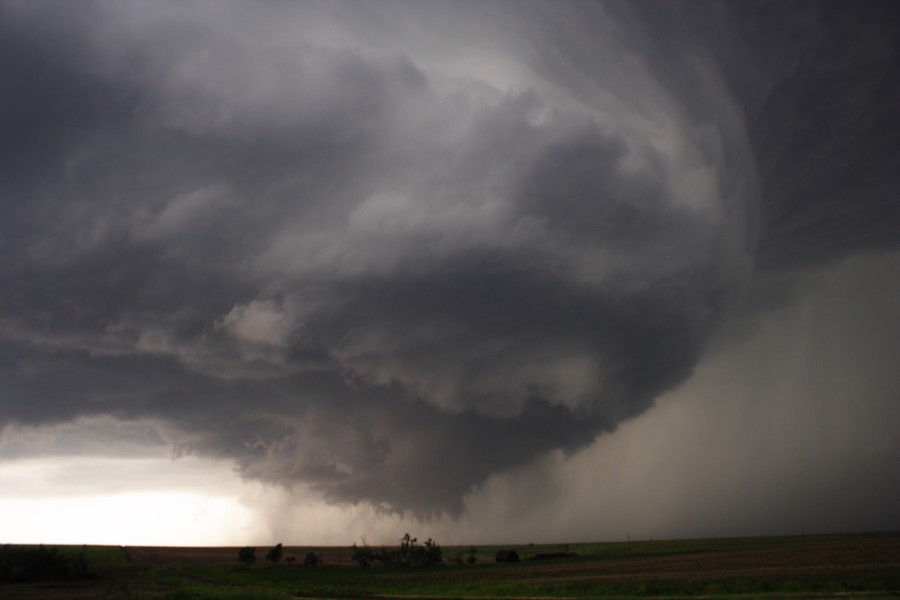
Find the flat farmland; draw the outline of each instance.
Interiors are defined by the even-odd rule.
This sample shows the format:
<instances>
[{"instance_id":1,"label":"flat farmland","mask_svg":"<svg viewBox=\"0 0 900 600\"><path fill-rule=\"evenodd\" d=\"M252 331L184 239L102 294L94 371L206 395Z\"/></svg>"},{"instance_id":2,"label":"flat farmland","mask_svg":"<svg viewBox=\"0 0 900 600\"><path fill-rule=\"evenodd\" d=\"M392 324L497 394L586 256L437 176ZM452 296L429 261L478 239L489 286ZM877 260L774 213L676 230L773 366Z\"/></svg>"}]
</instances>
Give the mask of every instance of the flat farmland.
<instances>
[{"instance_id":1,"label":"flat farmland","mask_svg":"<svg viewBox=\"0 0 900 600\"><path fill-rule=\"evenodd\" d=\"M154 567L174 564L187 565L236 565L240 547L155 547L130 546L122 548L131 564ZM347 566L351 564L351 546L340 547L320 546L283 546L282 564L290 567L292 562L296 565L302 565L308 552L314 552L321 557L325 564L333 566ZM256 547L256 564L265 564L265 557L270 547Z\"/></svg>"},{"instance_id":2,"label":"flat farmland","mask_svg":"<svg viewBox=\"0 0 900 600\"><path fill-rule=\"evenodd\" d=\"M900 598L900 534L858 534L821 536L663 541L619 543L487 546L478 548L476 564L459 564L468 547L444 547L445 565L426 568L373 567L364 569L350 563L350 548L284 546L284 557L295 557L294 561L271 565L264 560L268 547L258 547L256 565L238 564L238 548L188 548L120 547L121 560L110 550L96 555L114 557L92 569L96 577L83 581L31 584L5 584L0 587L0 598L304 598L776 598ZM517 563L493 563L497 549L514 549L523 560ZM326 562L322 568L302 567L304 555L313 550ZM575 554L563 558L537 559L538 554Z\"/></svg>"}]
</instances>

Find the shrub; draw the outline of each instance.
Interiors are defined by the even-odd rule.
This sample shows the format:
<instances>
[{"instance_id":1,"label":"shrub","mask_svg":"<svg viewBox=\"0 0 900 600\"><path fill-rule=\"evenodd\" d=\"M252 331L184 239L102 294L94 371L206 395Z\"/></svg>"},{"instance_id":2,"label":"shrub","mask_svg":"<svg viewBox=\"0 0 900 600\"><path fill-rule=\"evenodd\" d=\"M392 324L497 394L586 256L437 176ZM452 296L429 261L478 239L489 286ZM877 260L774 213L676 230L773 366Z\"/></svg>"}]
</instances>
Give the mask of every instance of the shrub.
<instances>
[{"instance_id":1,"label":"shrub","mask_svg":"<svg viewBox=\"0 0 900 600\"><path fill-rule=\"evenodd\" d=\"M442 551L439 545L433 540L429 538L424 545L420 560L420 564L424 566L430 566L442 563Z\"/></svg>"},{"instance_id":2,"label":"shrub","mask_svg":"<svg viewBox=\"0 0 900 600\"><path fill-rule=\"evenodd\" d=\"M279 542L276 546L269 550L266 556L266 560L276 565L282 559L283 551L282 544Z\"/></svg>"},{"instance_id":3,"label":"shrub","mask_svg":"<svg viewBox=\"0 0 900 600\"><path fill-rule=\"evenodd\" d=\"M248 565L255 563L255 553L256 547L248 547L241 548L239 552L239 556L238 560L247 564Z\"/></svg>"},{"instance_id":4,"label":"shrub","mask_svg":"<svg viewBox=\"0 0 900 600\"><path fill-rule=\"evenodd\" d=\"M358 563L362 567L370 567L375 558L375 553L366 543L363 539L361 547L353 543L351 557L353 561Z\"/></svg>"},{"instance_id":5,"label":"shrub","mask_svg":"<svg viewBox=\"0 0 900 600\"><path fill-rule=\"evenodd\" d=\"M495 558L495 562L519 562L519 558L518 553L514 550L501 550L496 553Z\"/></svg>"},{"instance_id":6,"label":"shrub","mask_svg":"<svg viewBox=\"0 0 900 600\"><path fill-rule=\"evenodd\" d=\"M429 538L424 545L417 544L417 538L413 538L407 533L400 541L400 545L396 550L383 547L376 551L367 546L364 541L362 547L353 546L353 560L357 562L364 567L368 567L376 560L387 566L430 566L442 563L442 552L440 546L433 540Z\"/></svg>"},{"instance_id":7,"label":"shrub","mask_svg":"<svg viewBox=\"0 0 900 600\"><path fill-rule=\"evenodd\" d=\"M304 562L304 566L309 567L318 567L322 565L322 559L317 553L313 552L308 552L305 557Z\"/></svg>"}]
</instances>

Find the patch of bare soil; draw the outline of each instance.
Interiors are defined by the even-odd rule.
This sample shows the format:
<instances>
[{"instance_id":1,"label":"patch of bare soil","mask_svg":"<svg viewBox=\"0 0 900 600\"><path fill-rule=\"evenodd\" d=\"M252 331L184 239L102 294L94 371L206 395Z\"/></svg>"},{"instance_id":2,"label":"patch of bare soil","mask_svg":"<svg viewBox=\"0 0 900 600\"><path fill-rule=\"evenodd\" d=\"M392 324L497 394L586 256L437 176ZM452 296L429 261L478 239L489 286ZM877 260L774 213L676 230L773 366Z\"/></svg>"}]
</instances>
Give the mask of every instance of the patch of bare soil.
<instances>
[{"instance_id":1,"label":"patch of bare soil","mask_svg":"<svg viewBox=\"0 0 900 600\"><path fill-rule=\"evenodd\" d=\"M566 579L623 581L634 580L710 580L717 579L798 577L857 579L900 576L900 543L895 539L885 540L869 539L849 542L813 542L766 548L736 551L708 552L682 555L599 561L591 561L535 566L530 571L535 582L562 578Z\"/></svg>"}]
</instances>

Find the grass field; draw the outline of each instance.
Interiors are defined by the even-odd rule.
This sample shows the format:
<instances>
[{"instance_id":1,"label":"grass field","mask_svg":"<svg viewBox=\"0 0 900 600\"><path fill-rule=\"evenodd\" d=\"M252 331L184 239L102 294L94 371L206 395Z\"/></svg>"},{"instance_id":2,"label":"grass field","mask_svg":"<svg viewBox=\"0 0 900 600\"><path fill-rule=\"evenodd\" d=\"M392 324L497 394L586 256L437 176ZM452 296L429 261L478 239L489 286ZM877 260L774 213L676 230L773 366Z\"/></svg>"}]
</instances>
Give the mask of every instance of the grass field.
<instances>
[{"instance_id":1,"label":"grass field","mask_svg":"<svg viewBox=\"0 0 900 600\"><path fill-rule=\"evenodd\" d=\"M128 556L123 546L94 546L90 545L78 546L57 545L52 547L58 548L62 553L68 556L75 556L84 552L86 558L89 564L95 567L109 567L126 565L129 563ZM18 548L37 548L39 545L17 545Z\"/></svg>"},{"instance_id":2,"label":"grass field","mask_svg":"<svg viewBox=\"0 0 900 600\"><path fill-rule=\"evenodd\" d=\"M476 564L448 564L427 568L360 568L349 563L350 548L285 547L285 558L295 556L295 563L239 565L237 548L189 548L87 547L95 577L85 581L33 584L7 584L0 586L0 598L168 598L172 599L313 598L710 598L900 598L900 533L693 540L556 545L486 546L478 548ZM524 560L515 564L494 564L493 557L497 549L515 549ZM307 551L317 550L326 562L323 568L300 567ZM537 554L572 552L578 556L545 560L529 559ZM445 561L468 549L444 547ZM257 549L258 561L268 549ZM65 551L80 551L81 547L68 547Z\"/></svg>"}]
</instances>

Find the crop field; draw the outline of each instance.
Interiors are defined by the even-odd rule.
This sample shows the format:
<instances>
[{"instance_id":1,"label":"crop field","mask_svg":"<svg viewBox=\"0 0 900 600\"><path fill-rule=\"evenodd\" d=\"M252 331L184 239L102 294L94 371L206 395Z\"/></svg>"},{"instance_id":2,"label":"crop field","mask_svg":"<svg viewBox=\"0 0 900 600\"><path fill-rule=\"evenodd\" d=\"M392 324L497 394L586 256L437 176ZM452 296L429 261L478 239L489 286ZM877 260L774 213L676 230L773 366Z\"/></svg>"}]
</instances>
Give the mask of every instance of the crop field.
<instances>
[{"instance_id":1,"label":"crop field","mask_svg":"<svg viewBox=\"0 0 900 600\"><path fill-rule=\"evenodd\" d=\"M900 534L839 535L552 545L488 546L478 548L474 565L465 563L468 547L443 547L445 565L421 568L376 566L363 569L350 561L350 548L285 546L281 564L265 563L266 548L257 548L257 564L249 565L238 563L238 548L87 547L92 577L83 580L0 584L0 598L30 599L47 597L68 599L115 598L219 599L358 598L406 599L549 598L900 598ZM496 551L514 549L522 559L519 563L494 563ZM312 550L324 558L322 567L303 567L303 558ZM78 552L82 547L60 547L62 552ZM540 555L569 555L541 559Z\"/></svg>"}]
</instances>

